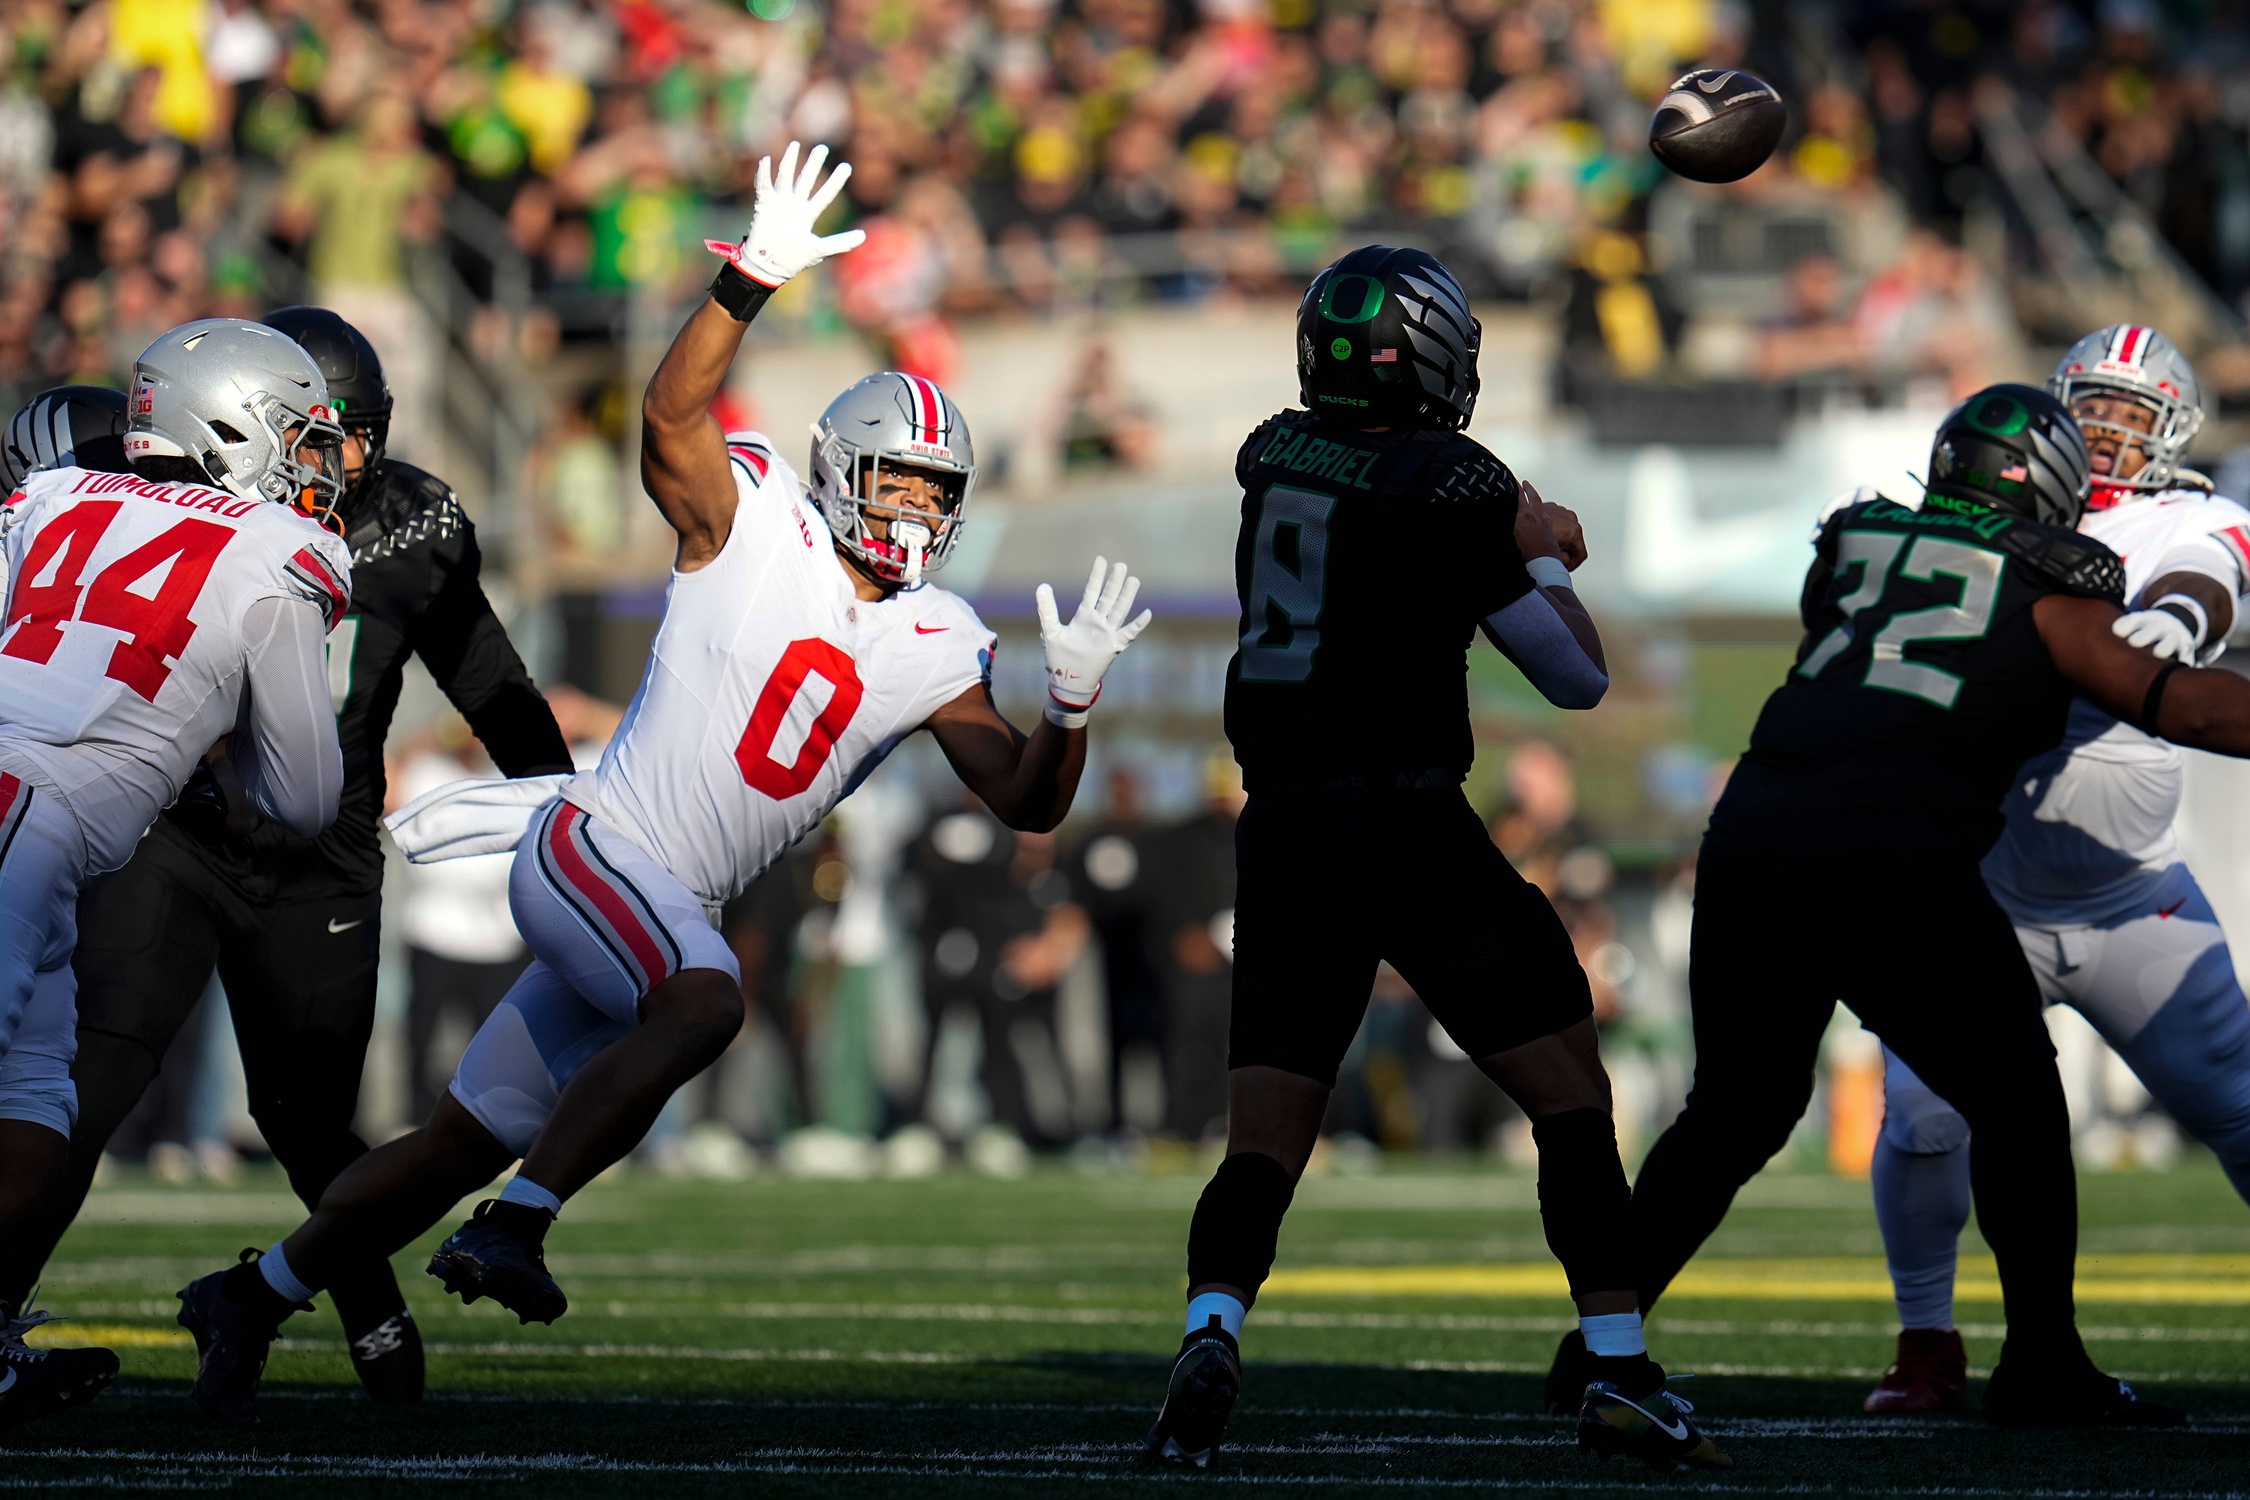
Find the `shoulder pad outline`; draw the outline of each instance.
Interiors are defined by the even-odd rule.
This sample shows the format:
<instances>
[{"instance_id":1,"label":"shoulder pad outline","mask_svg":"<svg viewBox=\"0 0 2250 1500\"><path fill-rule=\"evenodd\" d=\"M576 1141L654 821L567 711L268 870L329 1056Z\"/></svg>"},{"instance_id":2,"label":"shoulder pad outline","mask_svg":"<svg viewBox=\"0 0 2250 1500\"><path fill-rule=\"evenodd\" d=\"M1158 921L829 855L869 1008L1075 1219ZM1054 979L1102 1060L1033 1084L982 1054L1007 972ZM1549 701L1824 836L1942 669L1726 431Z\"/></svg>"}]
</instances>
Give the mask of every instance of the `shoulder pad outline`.
<instances>
[{"instance_id":1,"label":"shoulder pad outline","mask_svg":"<svg viewBox=\"0 0 2250 1500\"><path fill-rule=\"evenodd\" d=\"M1457 505L1485 501L1504 506L1512 513L1522 500L1521 482L1506 463L1480 445L1471 444L1472 450L1439 475L1428 496L1437 505Z\"/></svg>"},{"instance_id":2,"label":"shoulder pad outline","mask_svg":"<svg viewBox=\"0 0 2250 1500\"><path fill-rule=\"evenodd\" d=\"M354 566L376 562L420 546L434 544L473 529L451 486L431 473L394 459L381 459L368 512L349 531Z\"/></svg>"},{"instance_id":3,"label":"shoulder pad outline","mask_svg":"<svg viewBox=\"0 0 2250 1500\"><path fill-rule=\"evenodd\" d=\"M1996 534L1994 542L2024 566L2032 578L2056 591L2078 597L2105 599L2122 606L2125 588L2124 562L2108 546L2082 533L2029 521L2020 521Z\"/></svg>"}]
</instances>

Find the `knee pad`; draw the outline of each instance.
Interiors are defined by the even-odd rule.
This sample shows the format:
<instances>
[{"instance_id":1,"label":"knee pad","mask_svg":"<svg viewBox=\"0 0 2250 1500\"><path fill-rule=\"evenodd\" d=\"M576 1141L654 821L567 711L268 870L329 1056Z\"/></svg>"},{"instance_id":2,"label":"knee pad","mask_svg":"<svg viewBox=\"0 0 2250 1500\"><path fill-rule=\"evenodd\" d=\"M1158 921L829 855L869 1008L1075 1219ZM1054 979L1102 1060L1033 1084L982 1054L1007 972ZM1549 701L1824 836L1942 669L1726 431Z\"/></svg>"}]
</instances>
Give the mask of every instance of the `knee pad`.
<instances>
[{"instance_id":1,"label":"knee pad","mask_svg":"<svg viewBox=\"0 0 2250 1500\"><path fill-rule=\"evenodd\" d=\"M1538 1193L1546 1239L1565 1269L1573 1297L1636 1287L1631 1249L1631 1191L1619 1158L1613 1118L1607 1111L1584 1107L1533 1121L1532 1130L1538 1153Z\"/></svg>"},{"instance_id":2,"label":"knee pad","mask_svg":"<svg viewBox=\"0 0 2250 1500\"><path fill-rule=\"evenodd\" d=\"M1276 1254L1279 1227L1293 1197L1295 1183L1277 1160L1261 1153L1247 1152L1227 1157L1204 1190L1191 1221L1188 1250L1189 1287L1218 1283L1239 1288L1251 1302L1269 1273Z\"/></svg>"}]
</instances>

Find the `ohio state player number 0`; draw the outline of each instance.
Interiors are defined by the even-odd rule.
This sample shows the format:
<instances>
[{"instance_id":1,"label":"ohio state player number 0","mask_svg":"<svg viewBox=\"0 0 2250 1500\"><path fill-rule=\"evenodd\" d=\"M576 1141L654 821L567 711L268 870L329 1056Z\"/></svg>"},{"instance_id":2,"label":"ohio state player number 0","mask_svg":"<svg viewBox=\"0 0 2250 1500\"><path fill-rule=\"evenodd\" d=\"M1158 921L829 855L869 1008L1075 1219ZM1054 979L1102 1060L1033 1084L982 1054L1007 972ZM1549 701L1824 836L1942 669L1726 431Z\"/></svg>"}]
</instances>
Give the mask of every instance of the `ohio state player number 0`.
<instances>
[{"instance_id":1,"label":"ohio state player number 0","mask_svg":"<svg viewBox=\"0 0 2250 1500\"><path fill-rule=\"evenodd\" d=\"M747 785L778 801L801 794L811 787L863 699L864 689L852 658L835 645L815 637L793 641L783 654L759 696L734 754ZM833 693L814 721L794 760L786 765L773 756L776 743L789 712L812 675L828 681Z\"/></svg>"}]
</instances>

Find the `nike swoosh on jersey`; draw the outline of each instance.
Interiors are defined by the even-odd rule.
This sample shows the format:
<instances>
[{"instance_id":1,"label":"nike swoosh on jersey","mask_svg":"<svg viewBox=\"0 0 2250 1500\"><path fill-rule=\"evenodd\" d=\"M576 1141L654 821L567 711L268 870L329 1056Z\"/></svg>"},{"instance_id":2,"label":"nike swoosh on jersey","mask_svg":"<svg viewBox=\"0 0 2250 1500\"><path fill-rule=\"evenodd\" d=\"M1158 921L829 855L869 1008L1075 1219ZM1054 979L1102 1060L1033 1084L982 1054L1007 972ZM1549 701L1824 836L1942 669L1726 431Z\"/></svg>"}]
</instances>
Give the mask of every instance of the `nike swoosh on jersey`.
<instances>
[{"instance_id":1,"label":"nike swoosh on jersey","mask_svg":"<svg viewBox=\"0 0 2250 1500\"><path fill-rule=\"evenodd\" d=\"M334 918L328 920L327 931L332 934L339 934L353 929L363 924L364 919L356 919L350 922L338 923Z\"/></svg>"},{"instance_id":2,"label":"nike swoosh on jersey","mask_svg":"<svg viewBox=\"0 0 2250 1500\"><path fill-rule=\"evenodd\" d=\"M935 633L942 633L951 627L927 627L917 622L913 626L915 633L925 635Z\"/></svg>"},{"instance_id":3,"label":"nike swoosh on jersey","mask_svg":"<svg viewBox=\"0 0 2250 1500\"><path fill-rule=\"evenodd\" d=\"M2168 908L2161 908L2158 913L2159 919L2169 919L2185 905L2187 898L2183 897Z\"/></svg>"}]
</instances>

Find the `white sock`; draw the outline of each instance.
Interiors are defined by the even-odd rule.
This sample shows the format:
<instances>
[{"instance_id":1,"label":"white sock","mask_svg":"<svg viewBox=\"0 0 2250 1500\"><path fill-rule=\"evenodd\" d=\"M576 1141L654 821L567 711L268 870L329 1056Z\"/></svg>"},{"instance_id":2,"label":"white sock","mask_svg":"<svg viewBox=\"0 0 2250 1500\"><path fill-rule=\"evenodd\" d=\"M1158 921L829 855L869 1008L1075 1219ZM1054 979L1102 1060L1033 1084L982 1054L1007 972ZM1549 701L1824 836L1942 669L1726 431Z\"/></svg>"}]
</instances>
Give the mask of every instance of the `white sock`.
<instances>
[{"instance_id":1,"label":"white sock","mask_svg":"<svg viewBox=\"0 0 2250 1500\"><path fill-rule=\"evenodd\" d=\"M1971 1194L1967 1143L1945 1153L1916 1155L1879 1138L1872 1163L1873 1193L1902 1328L1952 1330L1958 1239L1970 1216Z\"/></svg>"},{"instance_id":2,"label":"white sock","mask_svg":"<svg viewBox=\"0 0 2250 1500\"><path fill-rule=\"evenodd\" d=\"M1187 1308L1186 1331L1191 1334L1205 1330L1215 1315L1229 1335L1239 1340L1247 1310L1244 1304L1228 1293L1208 1292L1191 1298Z\"/></svg>"},{"instance_id":3,"label":"white sock","mask_svg":"<svg viewBox=\"0 0 2250 1500\"><path fill-rule=\"evenodd\" d=\"M562 1202L556 1195L518 1173L506 1184L498 1196L500 1201L539 1208L559 1217Z\"/></svg>"},{"instance_id":4,"label":"white sock","mask_svg":"<svg viewBox=\"0 0 2250 1500\"><path fill-rule=\"evenodd\" d=\"M261 1275L276 1293L291 1303L309 1302L315 1292L300 1281L289 1266L282 1243L278 1242L260 1258L258 1264Z\"/></svg>"},{"instance_id":5,"label":"white sock","mask_svg":"<svg viewBox=\"0 0 2250 1500\"><path fill-rule=\"evenodd\" d=\"M1602 1315L1581 1315L1579 1325L1589 1353L1599 1357L1625 1357L1647 1354L1641 1314L1637 1311Z\"/></svg>"}]
</instances>

